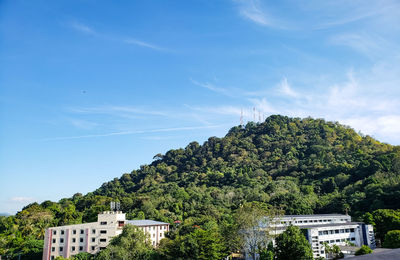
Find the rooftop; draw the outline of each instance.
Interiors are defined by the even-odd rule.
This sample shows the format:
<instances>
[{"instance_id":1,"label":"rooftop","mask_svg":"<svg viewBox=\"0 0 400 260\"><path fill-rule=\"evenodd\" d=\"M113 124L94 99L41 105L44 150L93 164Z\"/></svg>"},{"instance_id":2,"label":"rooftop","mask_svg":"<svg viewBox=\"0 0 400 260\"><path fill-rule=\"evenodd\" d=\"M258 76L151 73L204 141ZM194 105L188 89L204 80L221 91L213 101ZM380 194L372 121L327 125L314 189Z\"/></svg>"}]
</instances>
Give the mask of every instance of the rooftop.
<instances>
[{"instance_id":1,"label":"rooftop","mask_svg":"<svg viewBox=\"0 0 400 260\"><path fill-rule=\"evenodd\" d=\"M161 225L169 225L169 223L162 222L151 220L126 220L127 225L128 224L131 224L137 226L144 226Z\"/></svg>"},{"instance_id":2,"label":"rooftop","mask_svg":"<svg viewBox=\"0 0 400 260\"><path fill-rule=\"evenodd\" d=\"M291 218L307 218L324 217L349 217L349 215L339 214L313 214L311 215L285 215L282 217Z\"/></svg>"},{"instance_id":3,"label":"rooftop","mask_svg":"<svg viewBox=\"0 0 400 260\"><path fill-rule=\"evenodd\" d=\"M300 227L302 228L313 228L330 227L341 226L356 225L365 224L362 222L346 222L342 223L330 223L319 225L306 225Z\"/></svg>"}]
</instances>

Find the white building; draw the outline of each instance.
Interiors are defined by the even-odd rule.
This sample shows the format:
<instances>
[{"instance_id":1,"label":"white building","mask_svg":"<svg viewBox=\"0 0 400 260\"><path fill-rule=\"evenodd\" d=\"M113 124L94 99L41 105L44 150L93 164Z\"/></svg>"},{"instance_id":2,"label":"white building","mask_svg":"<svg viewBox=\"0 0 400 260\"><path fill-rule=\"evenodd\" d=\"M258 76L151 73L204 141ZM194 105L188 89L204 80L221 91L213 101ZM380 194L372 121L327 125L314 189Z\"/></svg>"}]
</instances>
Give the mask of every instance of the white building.
<instances>
[{"instance_id":1,"label":"white building","mask_svg":"<svg viewBox=\"0 0 400 260\"><path fill-rule=\"evenodd\" d=\"M68 258L73 255L83 252L87 252L92 254L96 254L107 246L112 238L122 233L122 230L125 224L131 224L137 226L150 235L151 242L153 246L157 245L161 239L165 237L165 232L169 231L169 223L159 222L151 220L125 220L125 214L119 211L107 211L98 215L98 221L96 222L48 228L45 233L43 256L42 260L50 260L54 259L58 256L63 256L64 258Z\"/></svg>"},{"instance_id":2,"label":"white building","mask_svg":"<svg viewBox=\"0 0 400 260\"><path fill-rule=\"evenodd\" d=\"M297 226L304 230L305 235L311 246L314 257L326 256L324 242L331 246L335 244L339 246L345 246L350 242L359 247L366 244L372 248L376 248L373 229L372 225L367 225L360 222L351 222L351 217L347 215L337 214L318 214L314 215L287 215L269 220L265 221L260 228L273 236L276 236L284 232L289 225Z\"/></svg>"}]
</instances>

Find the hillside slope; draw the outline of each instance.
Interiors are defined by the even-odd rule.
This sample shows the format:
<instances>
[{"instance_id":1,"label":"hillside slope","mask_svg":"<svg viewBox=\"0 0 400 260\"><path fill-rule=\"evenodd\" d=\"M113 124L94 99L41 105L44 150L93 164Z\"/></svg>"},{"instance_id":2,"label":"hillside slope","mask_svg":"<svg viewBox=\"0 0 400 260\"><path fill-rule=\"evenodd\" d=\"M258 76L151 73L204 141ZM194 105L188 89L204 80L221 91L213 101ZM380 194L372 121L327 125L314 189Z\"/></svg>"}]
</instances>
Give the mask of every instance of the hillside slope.
<instances>
[{"instance_id":1,"label":"hillside slope","mask_svg":"<svg viewBox=\"0 0 400 260\"><path fill-rule=\"evenodd\" d=\"M371 212L377 209L400 209L400 147L381 143L368 136L362 136L350 128L339 124L318 119L307 118L303 119L275 115L268 118L262 123L249 123L245 126L233 127L224 138L211 137L203 145L193 142L181 149L171 150L164 155L158 153L150 165L144 165L140 168L104 184L98 189L85 195L78 193L71 198L66 198L56 202L46 201L40 204L34 203L27 206L15 216L0 217L0 254L13 256L22 251L28 256L33 255L40 257L43 244L44 229L53 226L95 221L99 211L109 210L109 202L117 200L121 202L122 210L127 213L127 218L146 218L159 220L171 223L176 220L183 220L187 223L206 226L218 225L222 233L234 223L232 216L236 209L247 202L256 202L262 205L272 205L283 210L288 214L333 213L348 213L358 219L366 212Z\"/></svg>"}]
</instances>

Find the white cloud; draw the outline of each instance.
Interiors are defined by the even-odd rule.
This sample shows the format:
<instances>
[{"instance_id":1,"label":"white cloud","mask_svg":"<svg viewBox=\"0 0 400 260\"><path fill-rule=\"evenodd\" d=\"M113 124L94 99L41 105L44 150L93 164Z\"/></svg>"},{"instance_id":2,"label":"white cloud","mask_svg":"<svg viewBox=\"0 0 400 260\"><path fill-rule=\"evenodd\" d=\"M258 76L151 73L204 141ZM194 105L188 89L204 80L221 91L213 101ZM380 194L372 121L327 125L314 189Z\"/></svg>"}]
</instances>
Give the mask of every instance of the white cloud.
<instances>
[{"instance_id":1,"label":"white cloud","mask_svg":"<svg viewBox=\"0 0 400 260\"><path fill-rule=\"evenodd\" d=\"M179 127L165 128L155 129L143 130L127 131L115 132L100 134L91 134L87 135L71 136L58 137L48 138L42 139L42 141L54 141L61 140L82 139L90 138L105 137L117 136L128 135L142 134L155 133L169 132L182 131L187 131L205 129L218 128L224 126L222 125L208 125L204 126L197 126Z\"/></svg>"},{"instance_id":2,"label":"white cloud","mask_svg":"<svg viewBox=\"0 0 400 260\"><path fill-rule=\"evenodd\" d=\"M158 46L156 45L141 41L131 38L124 40L125 43L130 44L131 44L148 48L161 51L167 49Z\"/></svg>"},{"instance_id":3,"label":"white cloud","mask_svg":"<svg viewBox=\"0 0 400 260\"><path fill-rule=\"evenodd\" d=\"M209 82L201 83L192 79L190 79L191 82L196 85L210 90L214 92L220 93L221 94L230 96L229 91L227 89L215 86Z\"/></svg>"},{"instance_id":4,"label":"white cloud","mask_svg":"<svg viewBox=\"0 0 400 260\"><path fill-rule=\"evenodd\" d=\"M24 203L33 202L35 199L31 197L26 197L20 196L22 197L14 197L10 198L10 201L13 202Z\"/></svg>"},{"instance_id":5,"label":"white cloud","mask_svg":"<svg viewBox=\"0 0 400 260\"><path fill-rule=\"evenodd\" d=\"M285 96L293 98L299 98L300 96L300 94L293 90L289 84L287 80L287 78L283 78L279 85L279 92Z\"/></svg>"},{"instance_id":6,"label":"white cloud","mask_svg":"<svg viewBox=\"0 0 400 260\"><path fill-rule=\"evenodd\" d=\"M78 31L89 34L94 34L92 35L96 34L94 30L88 26L84 24L77 22L72 22L71 25L71 27Z\"/></svg>"},{"instance_id":7,"label":"white cloud","mask_svg":"<svg viewBox=\"0 0 400 260\"><path fill-rule=\"evenodd\" d=\"M129 37L111 36L104 33L101 33L97 32L91 27L82 23L74 22L70 23L70 24L72 28L80 32L81 32L105 39L113 41L116 41L131 45L134 45L159 51L166 51L167 49L156 45L154 44L139 40L135 39L136 38Z\"/></svg>"}]
</instances>

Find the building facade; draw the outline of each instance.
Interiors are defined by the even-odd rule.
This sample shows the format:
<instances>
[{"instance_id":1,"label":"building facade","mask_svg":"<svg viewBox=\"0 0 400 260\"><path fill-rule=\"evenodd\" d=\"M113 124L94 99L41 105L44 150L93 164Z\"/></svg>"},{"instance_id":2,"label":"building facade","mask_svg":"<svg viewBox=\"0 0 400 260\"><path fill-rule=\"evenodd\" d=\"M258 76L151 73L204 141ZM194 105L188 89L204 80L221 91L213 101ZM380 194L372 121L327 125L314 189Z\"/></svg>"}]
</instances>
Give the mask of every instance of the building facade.
<instances>
[{"instance_id":1,"label":"building facade","mask_svg":"<svg viewBox=\"0 0 400 260\"><path fill-rule=\"evenodd\" d=\"M160 240L165 237L165 232L169 231L169 223L147 220L125 220L125 214L119 211L107 211L98 215L98 221L96 222L47 228L45 234L43 256L42 260L50 260L54 259L58 256L63 256L64 258L68 258L73 255L83 252L87 252L92 254L96 254L107 246L112 238L121 234L124 225L129 224L137 226L150 236L150 241L153 246L157 246Z\"/></svg>"},{"instance_id":2,"label":"building facade","mask_svg":"<svg viewBox=\"0 0 400 260\"><path fill-rule=\"evenodd\" d=\"M322 256L326 258L325 243L330 246L334 245L343 246L349 245L351 243L358 247L363 245L367 245L372 248L376 248L373 229L372 225L367 225L360 222L351 222L351 217L347 215L337 214L317 214L315 215L286 215L278 218L268 219L261 224L260 231L267 232L270 236L275 237L284 232L289 225L297 226L305 231L304 233L312 248L314 258Z\"/></svg>"}]
</instances>

